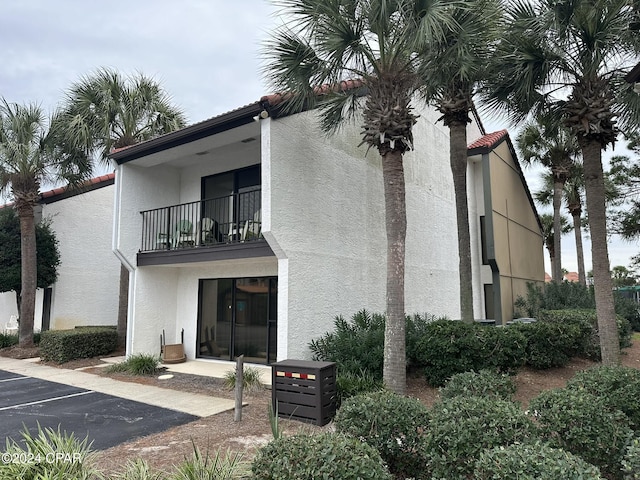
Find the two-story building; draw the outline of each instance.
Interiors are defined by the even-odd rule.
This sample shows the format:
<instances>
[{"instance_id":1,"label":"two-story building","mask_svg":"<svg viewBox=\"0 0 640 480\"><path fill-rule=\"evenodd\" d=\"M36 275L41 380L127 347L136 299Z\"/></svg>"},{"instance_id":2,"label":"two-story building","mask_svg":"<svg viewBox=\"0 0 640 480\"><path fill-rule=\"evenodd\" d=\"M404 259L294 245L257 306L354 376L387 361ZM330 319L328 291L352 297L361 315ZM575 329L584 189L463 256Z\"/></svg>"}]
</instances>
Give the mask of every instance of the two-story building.
<instances>
[{"instance_id":1,"label":"two-story building","mask_svg":"<svg viewBox=\"0 0 640 480\"><path fill-rule=\"evenodd\" d=\"M381 312L385 310L386 246L381 161L377 152L361 146L360 125L346 125L332 137L320 132L315 111L278 117L273 96L183 129L113 153L111 157L117 167L113 251L130 272L127 353L158 352L160 335L165 331L168 342L178 341L183 328L187 358L230 360L243 353L249 362L267 363L288 358L309 358L308 342L332 329L336 315L349 316L362 308ZM404 155L408 228L406 242L406 312L420 312L459 317L458 261L455 202L449 160L448 129L438 122L436 111L423 107L414 130L415 150ZM470 185L476 185L469 198L476 291L474 302L476 318L507 312L496 308L506 290L500 277L484 272L480 217L495 209L482 198L495 190L470 161ZM521 280L543 281L541 234L529 220L537 218L523 176L505 176L505 193L525 211L531 235L520 238L528 243L509 242L509 258L528 256L533 263L539 256L540 270L520 271ZM472 142L484 136L478 120L468 127ZM500 280L500 288L485 287Z\"/></svg>"}]
</instances>

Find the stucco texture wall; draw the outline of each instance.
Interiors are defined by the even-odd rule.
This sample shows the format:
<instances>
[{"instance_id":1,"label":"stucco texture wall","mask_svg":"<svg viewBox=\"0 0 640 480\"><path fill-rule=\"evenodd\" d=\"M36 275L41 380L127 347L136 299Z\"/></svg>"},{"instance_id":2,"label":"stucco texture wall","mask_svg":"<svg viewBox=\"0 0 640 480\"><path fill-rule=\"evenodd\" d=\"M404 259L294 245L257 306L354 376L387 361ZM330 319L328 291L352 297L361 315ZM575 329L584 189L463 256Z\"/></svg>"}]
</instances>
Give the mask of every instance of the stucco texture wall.
<instances>
[{"instance_id":1,"label":"stucco texture wall","mask_svg":"<svg viewBox=\"0 0 640 480\"><path fill-rule=\"evenodd\" d=\"M117 319L120 263L112 252L113 208L114 186L108 186L60 200L43 206L43 217L51 219L53 229L59 242L60 258L59 277L53 288L50 329L66 329L81 325L116 325Z\"/></svg>"},{"instance_id":2,"label":"stucco texture wall","mask_svg":"<svg viewBox=\"0 0 640 480\"><path fill-rule=\"evenodd\" d=\"M271 147L263 149L263 197L267 196L265 214L266 235L280 260L286 260L288 282L279 282L279 322L286 321L286 345L279 345L278 358L309 358L308 342L333 328L334 316L341 315L348 317L362 308L378 312L385 311L386 243L381 162L378 152L357 146L361 141L359 125L346 125L335 136L327 136L319 130L314 111L263 122L263 144ZM426 312L458 316L457 253L452 182L448 164L448 139L442 127L435 126L435 115L420 111L421 116L415 130L416 150L405 156L408 219L406 269L406 312Z\"/></svg>"},{"instance_id":3,"label":"stucco texture wall","mask_svg":"<svg viewBox=\"0 0 640 480\"><path fill-rule=\"evenodd\" d=\"M503 142L489 154L491 181L492 209L496 261L499 268L502 312L502 322L513 319L513 305L518 295L526 295L526 283L531 282L544 282L543 242L539 227L532 207L508 146L507 142Z\"/></svg>"}]
</instances>

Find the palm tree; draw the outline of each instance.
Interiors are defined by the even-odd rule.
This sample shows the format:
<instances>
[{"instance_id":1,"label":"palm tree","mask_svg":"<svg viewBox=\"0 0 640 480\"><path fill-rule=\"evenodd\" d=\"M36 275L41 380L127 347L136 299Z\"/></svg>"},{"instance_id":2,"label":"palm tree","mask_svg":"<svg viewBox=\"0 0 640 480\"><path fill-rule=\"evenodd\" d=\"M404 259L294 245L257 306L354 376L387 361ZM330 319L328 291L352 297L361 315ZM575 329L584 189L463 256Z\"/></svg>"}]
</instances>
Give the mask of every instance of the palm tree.
<instances>
[{"instance_id":1,"label":"palm tree","mask_svg":"<svg viewBox=\"0 0 640 480\"><path fill-rule=\"evenodd\" d=\"M73 84L67 92L60 121L70 140L74 142L77 148L97 157L98 161L107 164L109 155L113 149L124 148L186 126L186 119L181 110L172 105L170 98L158 82L140 73L126 78L116 71L103 68ZM124 345L126 337L129 271L125 266L121 264L118 316L118 334L120 346Z\"/></svg>"},{"instance_id":2,"label":"palm tree","mask_svg":"<svg viewBox=\"0 0 640 480\"><path fill-rule=\"evenodd\" d=\"M561 231L560 211L564 187L575 159L579 152L579 148L573 135L566 129L561 127L550 118L543 118L539 117L525 125L519 134L516 141L524 162L529 165L538 164L548 169L553 177L553 194L552 201L553 205L554 231ZM553 281L562 282L563 277L562 272L561 240L559 236L554 236L554 242L555 259L552 275Z\"/></svg>"},{"instance_id":3,"label":"palm tree","mask_svg":"<svg viewBox=\"0 0 640 480\"><path fill-rule=\"evenodd\" d=\"M404 394L406 383L405 327L404 294L406 214L403 154L413 148L412 128L416 121L411 102L414 95L426 84L418 69L414 33L425 39L442 39L444 30L453 26L446 4L395 0L274 0L288 20L287 24L276 30L265 46L265 74L270 84L276 91L285 92L286 108L291 113L318 106L322 128L327 132L333 132L346 120L355 118L357 111L363 124L362 143L378 151L381 157L384 189L387 248L386 316L383 377L388 389Z\"/></svg>"},{"instance_id":4,"label":"palm tree","mask_svg":"<svg viewBox=\"0 0 640 480\"><path fill-rule=\"evenodd\" d=\"M513 120L520 121L532 112L550 112L563 121L576 137L581 148L584 168L587 211L592 240L592 254L597 314L603 363L609 365L618 363L620 350L614 308L607 242L604 177L601 158L603 149L615 141L619 131L618 121L622 127L636 125L640 116L640 100L623 78L626 69L630 68L640 47L639 35L628 28L637 16L633 0L514 0L504 4L508 20L508 29L500 43L493 68L495 76L487 90L489 105L507 111Z\"/></svg>"},{"instance_id":5,"label":"palm tree","mask_svg":"<svg viewBox=\"0 0 640 480\"><path fill-rule=\"evenodd\" d=\"M571 168L563 189L563 196L567 209L573 220L573 228L575 236L578 270L579 282L586 287L586 279L584 263L584 258L582 238L582 221L584 182L584 178L581 164L576 163ZM543 205L549 205L553 203L554 195L554 177L552 173L543 175L543 189L539 191L535 194L535 199Z\"/></svg>"},{"instance_id":6,"label":"palm tree","mask_svg":"<svg viewBox=\"0 0 640 480\"><path fill-rule=\"evenodd\" d=\"M487 76L488 60L492 55L495 42L500 33L500 21L502 9L499 0L469 0L465 2L449 2L449 8L456 23L455 28L444 31L446 35L441 39L424 38L424 44L419 44L418 52L422 61L420 67L426 82L425 89L428 101L434 103L443 116L439 119L449 128L450 160L455 194L458 238L461 317L468 322L473 322L473 293L467 183L467 124L471 122L470 113L473 108L472 99L478 84Z\"/></svg>"},{"instance_id":7,"label":"palm tree","mask_svg":"<svg viewBox=\"0 0 640 480\"><path fill-rule=\"evenodd\" d=\"M34 206L38 203L41 183L65 181L73 185L85 180L91 174L91 165L85 154L65 144L55 127L56 123L55 119L48 119L41 108L35 104L21 105L9 103L3 97L0 101L0 193L10 192L20 223L21 247L21 273L19 345L23 347L33 346L33 333L37 279L36 234L34 214Z\"/></svg>"},{"instance_id":8,"label":"palm tree","mask_svg":"<svg viewBox=\"0 0 640 480\"><path fill-rule=\"evenodd\" d=\"M554 227L555 221L555 216L550 214L542 214L540 217L542 228L543 240L549 254L552 271L553 271L557 260L555 246L556 248L556 238L560 237L564 234L568 233L572 228L565 217L561 215L560 218L560 222L561 226L560 235L555 234L556 231ZM562 282L562 275L560 278L554 281Z\"/></svg>"}]
</instances>

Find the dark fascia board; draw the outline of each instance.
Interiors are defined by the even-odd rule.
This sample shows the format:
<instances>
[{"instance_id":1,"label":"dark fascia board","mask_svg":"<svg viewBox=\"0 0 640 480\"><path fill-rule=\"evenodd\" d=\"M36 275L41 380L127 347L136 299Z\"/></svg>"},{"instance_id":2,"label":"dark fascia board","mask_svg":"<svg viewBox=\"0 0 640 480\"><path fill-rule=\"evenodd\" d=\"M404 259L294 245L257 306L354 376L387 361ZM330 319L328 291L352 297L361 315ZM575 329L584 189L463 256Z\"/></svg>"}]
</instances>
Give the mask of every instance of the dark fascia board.
<instances>
[{"instance_id":1,"label":"dark fascia board","mask_svg":"<svg viewBox=\"0 0 640 480\"><path fill-rule=\"evenodd\" d=\"M639 63L625 76L625 80L629 83L635 83L640 81L640 63Z\"/></svg>"},{"instance_id":2,"label":"dark fascia board","mask_svg":"<svg viewBox=\"0 0 640 480\"><path fill-rule=\"evenodd\" d=\"M193 141L213 135L253 122L255 117L263 111L265 106L260 102L256 102L243 107L164 135L132 146L112 153L109 157L119 165L155 153L189 143Z\"/></svg>"},{"instance_id":3,"label":"dark fascia board","mask_svg":"<svg viewBox=\"0 0 640 480\"><path fill-rule=\"evenodd\" d=\"M522 184L525 189L526 195L533 210L541 233L543 229L541 221L535 204L530 191L524 175L517 155L508 133L489 147L483 146L474 148L468 150L468 156L472 156L482 154L488 154L496 148L502 143L506 141L509 150L513 158Z\"/></svg>"},{"instance_id":4,"label":"dark fascia board","mask_svg":"<svg viewBox=\"0 0 640 480\"><path fill-rule=\"evenodd\" d=\"M109 178L109 179L76 188L67 187L63 192L45 197L41 196L39 203L42 204L49 204L89 192L115 184L115 178Z\"/></svg>"}]
</instances>

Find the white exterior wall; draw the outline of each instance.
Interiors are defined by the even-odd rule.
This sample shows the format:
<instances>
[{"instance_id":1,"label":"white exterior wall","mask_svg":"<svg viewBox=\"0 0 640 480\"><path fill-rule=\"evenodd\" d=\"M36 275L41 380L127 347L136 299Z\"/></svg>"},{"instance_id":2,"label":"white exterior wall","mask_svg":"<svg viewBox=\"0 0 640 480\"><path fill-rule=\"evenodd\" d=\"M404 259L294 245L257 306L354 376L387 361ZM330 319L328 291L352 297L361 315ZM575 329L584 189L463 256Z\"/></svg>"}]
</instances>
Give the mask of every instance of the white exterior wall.
<instances>
[{"instance_id":1,"label":"white exterior wall","mask_svg":"<svg viewBox=\"0 0 640 480\"><path fill-rule=\"evenodd\" d=\"M263 231L279 259L279 268L286 272L287 281L279 280L278 317L278 358L309 358L308 342L332 329L335 315L349 316L363 308L378 312L385 311L386 245L382 175L379 153L372 149L365 155L366 147L356 148L360 140L359 126L346 126L336 135L328 137L319 132L313 111L263 122L263 201L264 224ZM415 128L416 150L405 157L408 220L406 266L406 311L451 316L459 316L458 266L454 198L449 162L448 136L445 128L435 124L436 114L420 111L421 118Z\"/></svg>"},{"instance_id":2,"label":"white exterior wall","mask_svg":"<svg viewBox=\"0 0 640 480\"><path fill-rule=\"evenodd\" d=\"M43 205L43 218L50 218L58 241L61 261L58 279L53 289L50 323L50 329L68 329L80 325L117 325L120 263L111 250L111 241L113 222L113 202L114 190L113 186L107 186Z\"/></svg>"}]
</instances>

